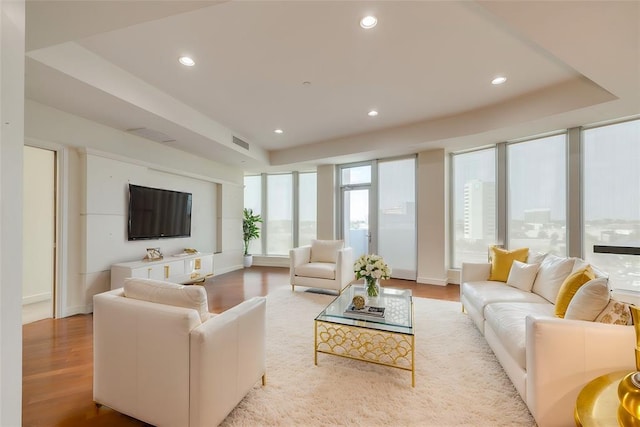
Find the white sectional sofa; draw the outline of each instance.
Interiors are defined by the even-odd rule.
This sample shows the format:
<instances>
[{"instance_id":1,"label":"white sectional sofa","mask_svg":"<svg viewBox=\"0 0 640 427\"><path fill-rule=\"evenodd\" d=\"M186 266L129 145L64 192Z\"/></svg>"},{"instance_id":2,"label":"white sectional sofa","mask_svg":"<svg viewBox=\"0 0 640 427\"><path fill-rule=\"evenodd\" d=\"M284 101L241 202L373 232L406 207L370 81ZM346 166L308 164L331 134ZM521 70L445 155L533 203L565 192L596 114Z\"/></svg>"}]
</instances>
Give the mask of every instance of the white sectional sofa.
<instances>
[{"instance_id":1,"label":"white sectional sofa","mask_svg":"<svg viewBox=\"0 0 640 427\"><path fill-rule=\"evenodd\" d=\"M513 262L507 281L489 280L493 272L491 263L464 263L461 272L460 298L463 310L468 314L483 335L540 427L575 425L573 414L576 398L582 388L595 377L617 370L635 370L635 334L633 326L602 322L627 323L628 307L610 298L606 275L593 266L589 268L597 280L592 280L581 286L569 301L564 319L556 316L556 299L568 277L588 265L581 259L539 255L529 256L526 263ZM561 293L566 296L566 288Z\"/></svg>"}]
</instances>

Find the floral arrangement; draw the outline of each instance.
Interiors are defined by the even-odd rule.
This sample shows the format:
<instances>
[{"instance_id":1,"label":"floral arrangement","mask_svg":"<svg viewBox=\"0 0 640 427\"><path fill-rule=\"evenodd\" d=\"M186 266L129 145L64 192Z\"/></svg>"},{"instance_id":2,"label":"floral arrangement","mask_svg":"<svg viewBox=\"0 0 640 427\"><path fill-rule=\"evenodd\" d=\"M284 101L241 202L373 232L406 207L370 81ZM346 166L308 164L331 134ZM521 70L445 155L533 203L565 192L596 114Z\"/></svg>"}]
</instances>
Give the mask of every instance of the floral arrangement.
<instances>
[{"instance_id":1,"label":"floral arrangement","mask_svg":"<svg viewBox=\"0 0 640 427\"><path fill-rule=\"evenodd\" d=\"M364 278L366 282L366 288L368 296L379 296L379 287L377 283L380 279L390 279L391 270L382 257L375 254L366 254L359 257L354 264L354 272L357 279Z\"/></svg>"}]
</instances>

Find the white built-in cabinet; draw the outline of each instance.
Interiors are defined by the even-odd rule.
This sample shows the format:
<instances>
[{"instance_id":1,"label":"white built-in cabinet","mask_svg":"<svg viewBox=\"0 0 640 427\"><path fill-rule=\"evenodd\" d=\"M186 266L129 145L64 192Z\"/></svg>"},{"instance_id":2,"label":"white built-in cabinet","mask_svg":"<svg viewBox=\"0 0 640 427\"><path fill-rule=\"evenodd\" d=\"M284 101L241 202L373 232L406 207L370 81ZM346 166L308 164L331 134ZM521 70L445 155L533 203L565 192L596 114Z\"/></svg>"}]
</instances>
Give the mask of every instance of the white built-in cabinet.
<instances>
[{"instance_id":1,"label":"white built-in cabinet","mask_svg":"<svg viewBox=\"0 0 640 427\"><path fill-rule=\"evenodd\" d=\"M213 254L207 253L198 253L164 257L163 259L151 261L144 260L115 264L111 266L111 289L119 288L123 286L125 278L133 277L138 278L146 278L182 284L188 284L201 281L209 277L213 276Z\"/></svg>"}]
</instances>

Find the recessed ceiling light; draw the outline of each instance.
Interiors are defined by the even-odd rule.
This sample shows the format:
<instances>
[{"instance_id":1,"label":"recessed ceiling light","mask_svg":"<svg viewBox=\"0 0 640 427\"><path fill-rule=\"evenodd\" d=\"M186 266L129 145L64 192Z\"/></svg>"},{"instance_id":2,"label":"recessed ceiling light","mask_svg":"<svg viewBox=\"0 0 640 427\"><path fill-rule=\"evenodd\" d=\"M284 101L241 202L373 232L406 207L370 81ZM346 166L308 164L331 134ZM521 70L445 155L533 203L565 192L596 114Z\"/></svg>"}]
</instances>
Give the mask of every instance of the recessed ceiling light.
<instances>
[{"instance_id":1,"label":"recessed ceiling light","mask_svg":"<svg viewBox=\"0 0 640 427\"><path fill-rule=\"evenodd\" d=\"M281 129L275 129L274 132L278 134L282 134L283 132L283 130Z\"/></svg>"},{"instance_id":2,"label":"recessed ceiling light","mask_svg":"<svg viewBox=\"0 0 640 427\"><path fill-rule=\"evenodd\" d=\"M378 112L376 110L372 110L367 113L369 117L374 117L378 115Z\"/></svg>"},{"instance_id":3,"label":"recessed ceiling light","mask_svg":"<svg viewBox=\"0 0 640 427\"><path fill-rule=\"evenodd\" d=\"M194 66L195 65L195 61L191 58L187 56L183 56L179 58L179 62L183 65L190 67Z\"/></svg>"},{"instance_id":4,"label":"recessed ceiling light","mask_svg":"<svg viewBox=\"0 0 640 427\"><path fill-rule=\"evenodd\" d=\"M373 16L367 16L363 18L362 18L360 22L360 26L365 29L369 29L375 27L377 24L377 18Z\"/></svg>"},{"instance_id":5,"label":"recessed ceiling light","mask_svg":"<svg viewBox=\"0 0 640 427\"><path fill-rule=\"evenodd\" d=\"M498 85L502 84L506 82L507 78L503 76L497 76L490 82L494 85Z\"/></svg>"}]
</instances>

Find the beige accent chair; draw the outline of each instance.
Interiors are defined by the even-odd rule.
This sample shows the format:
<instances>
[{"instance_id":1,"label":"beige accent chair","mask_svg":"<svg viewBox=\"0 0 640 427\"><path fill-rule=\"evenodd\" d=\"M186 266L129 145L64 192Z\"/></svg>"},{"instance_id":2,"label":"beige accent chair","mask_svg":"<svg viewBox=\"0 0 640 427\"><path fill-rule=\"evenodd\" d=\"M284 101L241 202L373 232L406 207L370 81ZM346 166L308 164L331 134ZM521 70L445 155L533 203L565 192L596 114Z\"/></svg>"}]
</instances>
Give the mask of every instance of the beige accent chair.
<instances>
[{"instance_id":1,"label":"beige accent chair","mask_svg":"<svg viewBox=\"0 0 640 427\"><path fill-rule=\"evenodd\" d=\"M340 294L344 288L354 280L353 261L353 252L351 247L344 247L343 240L313 240L311 245L290 249L290 282L293 290L298 286L334 290Z\"/></svg>"},{"instance_id":2,"label":"beige accent chair","mask_svg":"<svg viewBox=\"0 0 640 427\"><path fill-rule=\"evenodd\" d=\"M208 313L206 290L199 285L186 286L146 279L126 279L124 287L94 296L94 373L93 398L98 406L105 405L117 411L156 426L194 427L215 426L221 423L225 418L259 380L265 381L265 321L266 297L254 297L218 315Z\"/></svg>"}]
</instances>

